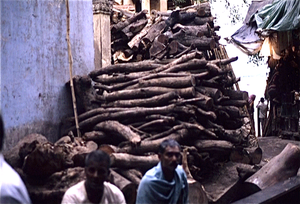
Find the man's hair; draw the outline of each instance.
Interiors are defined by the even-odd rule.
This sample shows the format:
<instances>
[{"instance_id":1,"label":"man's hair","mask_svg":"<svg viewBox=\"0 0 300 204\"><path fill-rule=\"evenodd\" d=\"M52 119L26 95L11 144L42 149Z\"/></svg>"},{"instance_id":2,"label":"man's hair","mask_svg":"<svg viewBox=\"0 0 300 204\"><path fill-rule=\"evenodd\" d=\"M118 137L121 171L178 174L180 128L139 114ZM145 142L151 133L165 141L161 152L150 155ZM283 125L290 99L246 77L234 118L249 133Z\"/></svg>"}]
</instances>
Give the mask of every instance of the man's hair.
<instances>
[{"instance_id":1,"label":"man's hair","mask_svg":"<svg viewBox=\"0 0 300 204\"><path fill-rule=\"evenodd\" d=\"M172 139L167 139L165 140L159 145L158 149L158 153L159 153L163 154L165 151L166 147L175 147L177 146L181 152L181 147L179 143L176 140Z\"/></svg>"},{"instance_id":2,"label":"man's hair","mask_svg":"<svg viewBox=\"0 0 300 204\"><path fill-rule=\"evenodd\" d=\"M2 151L4 140L5 135L4 130L4 125L1 112L0 113L0 151Z\"/></svg>"},{"instance_id":3,"label":"man's hair","mask_svg":"<svg viewBox=\"0 0 300 204\"><path fill-rule=\"evenodd\" d=\"M264 102L264 98L263 97L259 100L263 103Z\"/></svg>"},{"instance_id":4,"label":"man's hair","mask_svg":"<svg viewBox=\"0 0 300 204\"><path fill-rule=\"evenodd\" d=\"M85 166L87 167L92 162L104 162L106 163L108 168L110 168L110 159L109 155L105 152L101 150L96 150L91 152L86 156L85 161Z\"/></svg>"}]
</instances>

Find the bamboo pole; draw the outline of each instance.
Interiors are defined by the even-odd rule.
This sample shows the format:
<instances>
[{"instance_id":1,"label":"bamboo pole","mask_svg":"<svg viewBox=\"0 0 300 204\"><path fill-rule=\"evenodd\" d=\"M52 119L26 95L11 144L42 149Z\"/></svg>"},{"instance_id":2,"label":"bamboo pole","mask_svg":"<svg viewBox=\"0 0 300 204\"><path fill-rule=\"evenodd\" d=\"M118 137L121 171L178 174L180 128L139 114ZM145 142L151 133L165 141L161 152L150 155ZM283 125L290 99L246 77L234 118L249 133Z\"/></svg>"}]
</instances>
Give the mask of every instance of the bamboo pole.
<instances>
[{"instance_id":1,"label":"bamboo pole","mask_svg":"<svg viewBox=\"0 0 300 204\"><path fill-rule=\"evenodd\" d=\"M66 39L67 37L68 51L69 68L70 82L71 92L72 98L74 115L75 119L75 123L77 132L77 136L79 137L81 136L79 128L77 111L76 100L74 88L72 71L73 61L72 53L71 51L70 34L70 17L69 4L69 0L66 0L67 25L67 34Z\"/></svg>"}]
</instances>

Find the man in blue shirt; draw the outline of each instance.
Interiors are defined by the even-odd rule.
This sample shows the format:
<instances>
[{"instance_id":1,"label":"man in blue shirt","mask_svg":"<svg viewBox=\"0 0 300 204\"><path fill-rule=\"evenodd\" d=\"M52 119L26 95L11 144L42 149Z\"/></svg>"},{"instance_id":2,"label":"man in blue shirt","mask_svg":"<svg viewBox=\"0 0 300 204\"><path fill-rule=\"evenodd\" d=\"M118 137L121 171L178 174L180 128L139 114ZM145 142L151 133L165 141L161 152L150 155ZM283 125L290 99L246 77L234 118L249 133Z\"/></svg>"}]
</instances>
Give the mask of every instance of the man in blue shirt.
<instances>
[{"instance_id":1,"label":"man in blue shirt","mask_svg":"<svg viewBox=\"0 0 300 204\"><path fill-rule=\"evenodd\" d=\"M181 159L181 147L176 141L171 139L168 139L163 141L160 145L158 150L158 154L160 161L158 165L147 171L143 177L139 185L137 195L136 204L150 204L154 203L175 204L180 203L184 204L187 203L188 195L188 187L187 178L185 173L181 165L178 165Z\"/></svg>"}]
</instances>

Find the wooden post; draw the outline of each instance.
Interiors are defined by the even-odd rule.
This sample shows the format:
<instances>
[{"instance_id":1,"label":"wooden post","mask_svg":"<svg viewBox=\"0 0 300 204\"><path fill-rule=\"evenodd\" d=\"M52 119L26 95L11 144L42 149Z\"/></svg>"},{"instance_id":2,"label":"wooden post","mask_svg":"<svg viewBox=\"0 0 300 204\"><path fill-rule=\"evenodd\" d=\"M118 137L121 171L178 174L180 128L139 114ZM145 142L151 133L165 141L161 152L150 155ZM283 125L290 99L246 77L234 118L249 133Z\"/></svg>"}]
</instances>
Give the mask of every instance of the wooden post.
<instances>
[{"instance_id":1,"label":"wooden post","mask_svg":"<svg viewBox=\"0 0 300 204\"><path fill-rule=\"evenodd\" d=\"M167 5L167 0L160 0L160 11L164 11L164 12L168 10Z\"/></svg>"},{"instance_id":2,"label":"wooden post","mask_svg":"<svg viewBox=\"0 0 300 204\"><path fill-rule=\"evenodd\" d=\"M148 10L148 12L149 14L151 10L150 9L150 0L143 0L142 3L142 10Z\"/></svg>"},{"instance_id":3,"label":"wooden post","mask_svg":"<svg viewBox=\"0 0 300 204\"><path fill-rule=\"evenodd\" d=\"M96 69L101 68L107 66L111 64L111 45L110 24L110 15L112 8L111 2L108 0L93 0L93 17L94 35L94 39L95 61L95 67Z\"/></svg>"},{"instance_id":4,"label":"wooden post","mask_svg":"<svg viewBox=\"0 0 300 204\"><path fill-rule=\"evenodd\" d=\"M258 136L261 136L260 131L261 133L260 128L260 124L259 111L260 111L258 107L257 110L257 124Z\"/></svg>"}]
</instances>

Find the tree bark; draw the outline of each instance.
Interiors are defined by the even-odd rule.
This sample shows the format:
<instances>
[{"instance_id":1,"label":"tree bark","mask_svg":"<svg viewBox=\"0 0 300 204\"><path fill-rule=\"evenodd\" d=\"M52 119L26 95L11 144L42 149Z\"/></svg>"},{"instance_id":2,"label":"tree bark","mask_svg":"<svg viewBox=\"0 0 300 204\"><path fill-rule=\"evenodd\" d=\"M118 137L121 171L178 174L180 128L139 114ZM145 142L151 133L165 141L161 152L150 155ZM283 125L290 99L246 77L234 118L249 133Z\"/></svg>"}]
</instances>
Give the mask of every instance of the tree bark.
<instances>
[{"instance_id":1,"label":"tree bark","mask_svg":"<svg viewBox=\"0 0 300 204\"><path fill-rule=\"evenodd\" d=\"M277 183L285 180L289 178L297 175L298 170L300 166L300 147L291 143L288 143L281 153L274 157L266 164L259 170L245 181L247 183L255 184L257 186L261 189L264 189Z\"/></svg>"},{"instance_id":2,"label":"tree bark","mask_svg":"<svg viewBox=\"0 0 300 204\"><path fill-rule=\"evenodd\" d=\"M111 169L110 170L110 182L117 186L122 192L124 195L126 202L126 203L130 204L134 204L136 199L136 193L137 193L136 189L136 185L132 182L122 176L115 171Z\"/></svg>"},{"instance_id":3,"label":"tree bark","mask_svg":"<svg viewBox=\"0 0 300 204\"><path fill-rule=\"evenodd\" d=\"M145 98L163 94L170 92L174 92L178 94L180 97L185 98L190 98L194 96L195 95L195 91L193 87L178 89L173 88L157 87L147 87L145 88L141 88L126 90L117 91L105 94L106 95L101 96L97 96L97 99L101 101L113 101L131 99Z\"/></svg>"},{"instance_id":4,"label":"tree bark","mask_svg":"<svg viewBox=\"0 0 300 204\"><path fill-rule=\"evenodd\" d=\"M125 169L136 168L149 169L156 165L159 161L159 159L157 155L143 156L138 156L125 153L112 153L111 155L110 153L111 165L112 167L125 168Z\"/></svg>"},{"instance_id":5,"label":"tree bark","mask_svg":"<svg viewBox=\"0 0 300 204\"><path fill-rule=\"evenodd\" d=\"M167 105L169 101L170 101L177 98L178 96L179 95L175 92L168 92L166 93L148 98L144 99L140 99L124 100L118 100L103 104L102 103L102 107L156 107L160 106Z\"/></svg>"},{"instance_id":6,"label":"tree bark","mask_svg":"<svg viewBox=\"0 0 300 204\"><path fill-rule=\"evenodd\" d=\"M123 29L130 24L140 19L145 18L146 18L146 14L148 11L146 10L144 10L131 17L127 19L123 22L120 22L116 24L112 25L111 30L112 33L116 33L116 32L121 30Z\"/></svg>"},{"instance_id":7,"label":"tree bark","mask_svg":"<svg viewBox=\"0 0 300 204\"><path fill-rule=\"evenodd\" d=\"M101 122L97 124L94 128L94 130L102 131L107 132L113 132L120 136L127 141L128 141L134 145L136 145L140 143L141 141L141 139L139 135L131 130L129 127L122 124L117 121L112 121L108 120L108 121Z\"/></svg>"}]
</instances>

